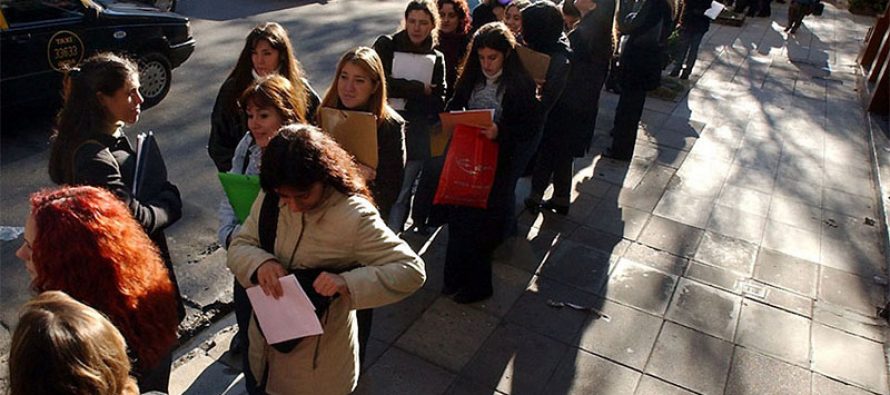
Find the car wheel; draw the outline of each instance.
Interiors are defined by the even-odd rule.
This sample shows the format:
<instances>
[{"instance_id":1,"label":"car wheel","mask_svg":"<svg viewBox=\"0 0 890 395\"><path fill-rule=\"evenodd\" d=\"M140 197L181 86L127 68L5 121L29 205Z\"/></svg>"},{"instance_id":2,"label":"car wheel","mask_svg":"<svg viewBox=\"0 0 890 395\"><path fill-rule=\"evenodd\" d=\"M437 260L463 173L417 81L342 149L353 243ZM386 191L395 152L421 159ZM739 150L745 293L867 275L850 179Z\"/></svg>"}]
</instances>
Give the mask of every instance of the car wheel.
<instances>
[{"instance_id":1,"label":"car wheel","mask_svg":"<svg viewBox=\"0 0 890 395\"><path fill-rule=\"evenodd\" d=\"M172 68L169 60L162 54L155 52L149 52L139 57L140 91L144 99L143 107L148 108L152 107L160 102L166 95L170 89L172 78Z\"/></svg>"}]
</instances>

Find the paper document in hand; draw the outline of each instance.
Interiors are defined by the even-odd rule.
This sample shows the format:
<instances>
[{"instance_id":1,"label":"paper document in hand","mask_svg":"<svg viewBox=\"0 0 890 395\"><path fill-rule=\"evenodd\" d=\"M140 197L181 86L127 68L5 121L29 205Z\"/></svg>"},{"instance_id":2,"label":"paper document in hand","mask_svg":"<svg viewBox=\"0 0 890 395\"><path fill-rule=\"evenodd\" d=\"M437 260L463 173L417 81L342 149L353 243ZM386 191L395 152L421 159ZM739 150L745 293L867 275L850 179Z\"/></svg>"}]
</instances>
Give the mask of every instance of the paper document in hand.
<instances>
[{"instance_id":1,"label":"paper document in hand","mask_svg":"<svg viewBox=\"0 0 890 395\"><path fill-rule=\"evenodd\" d=\"M716 20L725 7L722 3L716 1L712 1L710 8L704 12L704 15L713 20Z\"/></svg>"},{"instance_id":2,"label":"paper document in hand","mask_svg":"<svg viewBox=\"0 0 890 395\"><path fill-rule=\"evenodd\" d=\"M426 86L431 85L432 78L435 61L435 55L423 54L418 54L403 52L394 52L392 67L392 77L395 78L421 82ZM404 98L389 98L389 105L398 110L404 110L406 102Z\"/></svg>"},{"instance_id":3,"label":"paper document in hand","mask_svg":"<svg viewBox=\"0 0 890 395\"><path fill-rule=\"evenodd\" d=\"M494 116L494 109L477 109L475 110L458 111L444 112L439 114L441 122L441 129L431 133L431 155L434 157L443 155L446 147L453 133L455 126L459 124L482 128L488 128L493 124Z\"/></svg>"},{"instance_id":4,"label":"paper document in hand","mask_svg":"<svg viewBox=\"0 0 890 395\"><path fill-rule=\"evenodd\" d=\"M376 170L378 162L377 120L373 113L335 109L323 106L320 111L321 115L321 128L341 145L344 149L355 157L357 161Z\"/></svg>"},{"instance_id":5,"label":"paper document in hand","mask_svg":"<svg viewBox=\"0 0 890 395\"><path fill-rule=\"evenodd\" d=\"M259 176L219 172L218 176L228 200L241 224L249 214L252 206L257 197L260 190Z\"/></svg>"},{"instance_id":6,"label":"paper document in hand","mask_svg":"<svg viewBox=\"0 0 890 395\"><path fill-rule=\"evenodd\" d=\"M519 56L521 62L530 75L536 82L545 81L550 61L550 56L540 52L535 51L523 46L517 46L516 51Z\"/></svg>"},{"instance_id":7,"label":"paper document in hand","mask_svg":"<svg viewBox=\"0 0 890 395\"><path fill-rule=\"evenodd\" d=\"M295 276L292 274L279 279L284 294L278 299L265 295L261 287L255 286L247 289L247 294L266 339L269 344L274 344L293 339L323 334L323 330L310 300L298 282Z\"/></svg>"}]
</instances>

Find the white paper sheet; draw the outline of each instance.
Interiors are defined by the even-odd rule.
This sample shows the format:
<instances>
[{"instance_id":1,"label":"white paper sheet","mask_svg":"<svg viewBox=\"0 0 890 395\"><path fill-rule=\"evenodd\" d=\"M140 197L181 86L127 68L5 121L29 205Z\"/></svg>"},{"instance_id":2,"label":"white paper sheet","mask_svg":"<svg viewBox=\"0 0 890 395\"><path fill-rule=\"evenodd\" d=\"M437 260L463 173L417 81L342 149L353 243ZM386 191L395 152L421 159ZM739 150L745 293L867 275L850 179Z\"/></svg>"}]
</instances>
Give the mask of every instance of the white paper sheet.
<instances>
[{"instance_id":1,"label":"white paper sheet","mask_svg":"<svg viewBox=\"0 0 890 395\"><path fill-rule=\"evenodd\" d=\"M279 278L284 294L278 299L265 295L261 287L255 286L247 289L247 293L260 325L268 343L273 344L288 340L309 336L319 335L324 332L315 312L315 308L293 274Z\"/></svg>"},{"instance_id":2,"label":"white paper sheet","mask_svg":"<svg viewBox=\"0 0 890 395\"><path fill-rule=\"evenodd\" d=\"M392 77L402 79L422 82L427 86L431 84L432 76L435 63L435 55L416 54L404 52L394 52L392 67ZM389 98L389 105L398 110L404 110L406 102L404 98Z\"/></svg>"},{"instance_id":3,"label":"white paper sheet","mask_svg":"<svg viewBox=\"0 0 890 395\"><path fill-rule=\"evenodd\" d=\"M704 12L704 15L713 20L714 20L718 17L725 7L722 3L716 1L712 1L710 8Z\"/></svg>"}]
</instances>

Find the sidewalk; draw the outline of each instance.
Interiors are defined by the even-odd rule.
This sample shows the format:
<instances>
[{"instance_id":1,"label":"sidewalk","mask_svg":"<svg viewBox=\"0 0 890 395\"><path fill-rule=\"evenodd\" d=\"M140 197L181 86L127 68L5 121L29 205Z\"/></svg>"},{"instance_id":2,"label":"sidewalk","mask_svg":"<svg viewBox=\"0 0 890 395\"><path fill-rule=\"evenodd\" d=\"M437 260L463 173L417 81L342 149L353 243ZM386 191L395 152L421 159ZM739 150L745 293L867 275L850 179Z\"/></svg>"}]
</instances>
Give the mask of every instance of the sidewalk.
<instances>
[{"instance_id":1,"label":"sidewalk","mask_svg":"<svg viewBox=\"0 0 890 395\"><path fill-rule=\"evenodd\" d=\"M827 3L824 17L808 17L796 37L787 38L782 32L787 5L773 4L773 21L750 18L742 28L714 25L703 41L689 96L677 103L648 99L635 159L629 166L592 156L576 161L576 191L569 216L521 214L522 235L500 250L495 265L495 296L488 301L470 306L458 305L440 295L447 232L444 228L427 240L405 235L427 262L428 283L405 301L376 310L366 367L357 394L571 393L582 394L889 394L884 345L886 322L876 317L876 307L884 305L886 277L883 232L870 159L868 130L855 90L857 54L871 19L853 16ZM200 346L183 347L191 354L174 371L173 393L205 394L222 393L238 374L225 351L231 334L232 317L208 331L213 335ZM597 144L606 144L617 96L603 93ZM568 303L599 312L554 306ZM229 394L244 393L240 383Z\"/></svg>"}]
</instances>

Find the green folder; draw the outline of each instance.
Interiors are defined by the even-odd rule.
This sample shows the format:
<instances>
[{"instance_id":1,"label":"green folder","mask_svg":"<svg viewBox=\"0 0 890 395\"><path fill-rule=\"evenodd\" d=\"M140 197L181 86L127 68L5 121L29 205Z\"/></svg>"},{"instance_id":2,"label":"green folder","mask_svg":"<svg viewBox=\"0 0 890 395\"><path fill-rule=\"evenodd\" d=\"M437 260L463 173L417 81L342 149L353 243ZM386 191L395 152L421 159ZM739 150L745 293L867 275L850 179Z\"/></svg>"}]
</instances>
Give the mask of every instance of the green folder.
<instances>
[{"instance_id":1,"label":"green folder","mask_svg":"<svg viewBox=\"0 0 890 395\"><path fill-rule=\"evenodd\" d=\"M252 206L260 190L259 176L220 172L218 175L226 195L240 223L243 223L246 218L249 214Z\"/></svg>"}]
</instances>

